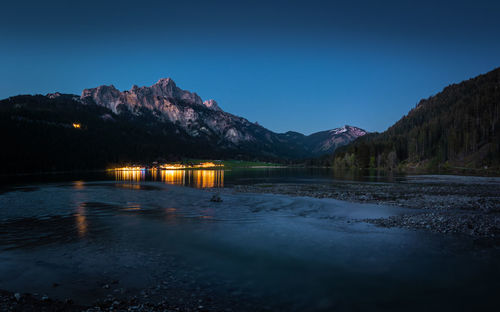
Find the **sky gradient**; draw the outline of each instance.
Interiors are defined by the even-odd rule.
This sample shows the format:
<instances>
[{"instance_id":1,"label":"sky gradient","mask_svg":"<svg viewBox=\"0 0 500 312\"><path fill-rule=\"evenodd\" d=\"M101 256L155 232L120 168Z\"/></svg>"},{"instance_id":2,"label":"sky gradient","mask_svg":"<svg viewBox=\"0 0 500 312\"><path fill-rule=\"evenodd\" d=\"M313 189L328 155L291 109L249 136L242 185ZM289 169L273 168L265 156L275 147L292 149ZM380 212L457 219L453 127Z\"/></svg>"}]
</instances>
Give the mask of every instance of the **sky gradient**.
<instances>
[{"instance_id":1,"label":"sky gradient","mask_svg":"<svg viewBox=\"0 0 500 312\"><path fill-rule=\"evenodd\" d=\"M308 134L349 124L371 131L382 131L398 120L422 99L433 95L449 84L462 81L500 66L500 1L492 1L268 1L125 1L118 2L20 1L3 4L0 22L0 98L21 94L59 92L80 94L83 89L111 83L121 90L129 90L133 84L149 86L162 77L172 77L179 87L198 93L204 100L214 98L225 111L247 118L277 132L292 130Z\"/></svg>"}]
</instances>

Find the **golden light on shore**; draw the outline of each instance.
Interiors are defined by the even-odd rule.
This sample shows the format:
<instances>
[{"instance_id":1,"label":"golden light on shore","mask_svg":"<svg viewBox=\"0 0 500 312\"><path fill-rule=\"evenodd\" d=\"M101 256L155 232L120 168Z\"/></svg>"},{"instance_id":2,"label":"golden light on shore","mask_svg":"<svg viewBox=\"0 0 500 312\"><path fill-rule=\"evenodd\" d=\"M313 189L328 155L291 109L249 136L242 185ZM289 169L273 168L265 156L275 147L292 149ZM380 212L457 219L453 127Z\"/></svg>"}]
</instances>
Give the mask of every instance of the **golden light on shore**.
<instances>
[{"instance_id":1,"label":"golden light on shore","mask_svg":"<svg viewBox=\"0 0 500 312\"><path fill-rule=\"evenodd\" d=\"M164 164L160 165L161 170L162 169L173 170L179 169L198 168L213 168L222 167L225 165L221 164L216 164L212 162L204 162L202 163L185 165L187 164Z\"/></svg>"},{"instance_id":2,"label":"golden light on shore","mask_svg":"<svg viewBox=\"0 0 500 312\"><path fill-rule=\"evenodd\" d=\"M79 123L74 123L72 124L75 129L80 129L81 128L81 124Z\"/></svg>"},{"instance_id":3,"label":"golden light on shore","mask_svg":"<svg viewBox=\"0 0 500 312\"><path fill-rule=\"evenodd\" d=\"M187 164L175 163L171 164L167 163L166 164L162 164L157 167L148 168L140 166L133 166L135 165L130 166L120 167L109 169L115 171L130 171L149 170L154 171L158 169L165 170L174 170L191 169L220 168L224 167L224 164L217 164L213 162L204 162L196 164Z\"/></svg>"},{"instance_id":4,"label":"golden light on shore","mask_svg":"<svg viewBox=\"0 0 500 312\"><path fill-rule=\"evenodd\" d=\"M159 168L163 169L168 170L185 169L186 167L185 165L179 164L164 164L159 166L161 167Z\"/></svg>"},{"instance_id":5,"label":"golden light on shore","mask_svg":"<svg viewBox=\"0 0 500 312\"><path fill-rule=\"evenodd\" d=\"M216 164L212 162L206 162L193 166L196 168L207 168L222 167L225 165L221 164Z\"/></svg>"},{"instance_id":6,"label":"golden light on shore","mask_svg":"<svg viewBox=\"0 0 500 312\"><path fill-rule=\"evenodd\" d=\"M135 166L129 166L131 167L126 166L128 167L125 167L115 168L111 170L118 171L137 171L146 170L146 168L145 167Z\"/></svg>"}]
</instances>

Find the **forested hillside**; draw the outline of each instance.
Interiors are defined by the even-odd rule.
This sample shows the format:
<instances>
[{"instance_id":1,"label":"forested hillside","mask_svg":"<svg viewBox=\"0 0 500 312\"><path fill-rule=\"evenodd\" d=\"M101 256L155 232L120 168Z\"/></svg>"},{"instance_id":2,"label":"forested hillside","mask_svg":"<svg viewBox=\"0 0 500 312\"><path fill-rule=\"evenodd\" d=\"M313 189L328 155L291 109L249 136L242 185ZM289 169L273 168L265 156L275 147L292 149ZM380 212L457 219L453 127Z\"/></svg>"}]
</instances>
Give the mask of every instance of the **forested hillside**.
<instances>
[{"instance_id":1,"label":"forested hillside","mask_svg":"<svg viewBox=\"0 0 500 312\"><path fill-rule=\"evenodd\" d=\"M82 105L75 101L73 95L63 95L53 98L40 95L36 96L18 96L0 101L0 137L2 141L2 152L0 158L2 165L0 173L31 172L38 171L100 169L110 165L120 163L157 161L159 156L169 160L174 160L180 157L199 157L214 158L220 156L208 142L191 138L186 133L180 132L170 123L162 123L146 109L139 117L128 114L115 114L108 109L97 105Z\"/></svg>"},{"instance_id":2,"label":"forested hillside","mask_svg":"<svg viewBox=\"0 0 500 312\"><path fill-rule=\"evenodd\" d=\"M22 95L0 100L0 137L2 145L0 174L7 173L101 169L112 166L136 163L147 164L156 161L173 161L186 158L209 159L231 159L260 161L287 162L332 152L337 147L348 143L366 133L360 128L347 126L306 136L298 133L275 133L261 126L254 124L243 118L226 113L209 101L204 104L186 102L181 99L154 97L146 98L152 103L162 98L169 106L158 106L177 119L171 119L156 109L140 103L130 108L123 103L111 108L104 102L99 105L92 99L69 94L54 93L46 95Z\"/></svg>"},{"instance_id":3,"label":"forested hillside","mask_svg":"<svg viewBox=\"0 0 500 312\"><path fill-rule=\"evenodd\" d=\"M499 124L500 110L500 69L496 69L488 73L466 81L446 87L443 91L427 99L423 100L405 116L383 133L371 134L360 138L348 145L338 149L334 154L333 165L342 168L400 168L429 170L453 168L500 168L500 128Z\"/></svg>"}]
</instances>

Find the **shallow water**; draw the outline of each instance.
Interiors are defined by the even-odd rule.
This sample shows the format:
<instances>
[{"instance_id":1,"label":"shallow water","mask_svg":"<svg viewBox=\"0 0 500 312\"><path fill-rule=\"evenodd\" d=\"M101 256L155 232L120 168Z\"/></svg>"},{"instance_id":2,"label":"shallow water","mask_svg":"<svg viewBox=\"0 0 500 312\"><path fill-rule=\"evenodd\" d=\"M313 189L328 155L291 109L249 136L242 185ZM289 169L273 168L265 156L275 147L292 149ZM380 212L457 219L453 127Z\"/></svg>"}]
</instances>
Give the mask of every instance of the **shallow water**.
<instances>
[{"instance_id":1,"label":"shallow water","mask_svg":"<svg viewBox=\"0 0 500 312\"><path fill-rule=\"evenodd\" d=\"M72 298L80 303L89 304L110 294L117 297L148 296L148 300L166 299L174 303L191 302L218 310L228 307L237 310L340 311L365 310L488 310L498 306L497 294L500 289L500 251L496 248L483 248L467 237L438 235L419 231L380 228L358 221L365 218L385 217L409 211L403 208L369 204L355 204L329 199L318 199L277 195L221 193L223 203L211 202L210 198L218 191L215 184L210 188L200 189L172 185L167 181L115 180L111 176L108 180L47 183L5 188L0 195L0 288L16 292L46 294L54 298ZM301 175L243 176L231 179L226 172L224 184L283 181L320 181L326 177Z\"/></svg>"}]
</instances>

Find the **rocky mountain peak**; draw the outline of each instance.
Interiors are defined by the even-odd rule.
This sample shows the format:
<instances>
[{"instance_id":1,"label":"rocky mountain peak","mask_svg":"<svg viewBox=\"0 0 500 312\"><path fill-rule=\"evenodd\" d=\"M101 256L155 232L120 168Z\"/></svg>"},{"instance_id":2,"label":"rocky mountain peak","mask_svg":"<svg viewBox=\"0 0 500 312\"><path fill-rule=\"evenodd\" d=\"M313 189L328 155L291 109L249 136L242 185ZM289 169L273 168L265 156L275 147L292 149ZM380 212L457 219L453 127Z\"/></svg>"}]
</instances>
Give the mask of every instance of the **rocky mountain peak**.
<instances>
[{"instance_id":1,"label":"rocky mountain peak","mask_svg":"<svg viewBox=\"0 0 500 312\"><path fill-rule=\"evenodd\" d=\"M364 130L360 128L352 126L346 125L345 126L338 128L337 128L330 130L330 133L336 134L335 135L344 133L353 135L357 137L365 135L367 132Z\"/></svg>"},{"instance_id":2,"label":"rocky mountain peak","mask_svg":"<svg viewBox=\"0 0 500 312\"><path fill-rule=\"evenodd\" d=\"M367 131L364 130L360 128L353 126L345 125L344 128L351 133L357 137L362 136L367 134Z\"/></svg>"},{"instance_id":3,"label":"rocky mountain peak","mask_svg":"<svg viewBox=\"0 0 500 312\"><path fill-rule=\"evenodd\" d=\"M193 104L197 104L202 105L203 103L202 99L195 93L192 93L188 91L178 88L173 79L169 78L161 78L159 81L149 88L152 93L152 95L157 96L176 99L177 100L181 100L188 103Z\"/></svg>"},{"instance_id":4,"label":"rocky mountain peak","mask_svg":"<svg viewBox=\"0 0 500 312\"><path fill-rule=\"evenodd\" d=\"M157 81L154 85L151 86L151 89L160 90L166 94L173 94L178 89L174 81L170 78L161 78L161 79Z\"/></svg>"},{"instance_id":5,"label":"rocky mountain peak","mask_svg":"<svg viewBox=\"0 0 500 312\"><path fill-rule=\"evenodd\" d=\"M211 99L206 101L205 102L204 100L203 105L210 109L218 111L222 111L218 105L218 104L215 100Z\"/></svg>"},{"instance_id":6,"label":"rocky mountain peak","mask_svg":"<svg viewBox=\"0 0 500 312\"><path fill-rule=\"evenodd\" d=\"M173 79L169 77L165 78L161 78L154 84L157 85L170 85L170 84L174 86L176 86L176 85Z\"/></svg>"},{"instance_id":7,"label":"rocky mountain peak","mask_svg":"<svg viewBox=\"0 0 500 312\"><path fill-rule=\"evenodd\" d=\"M83 91L80 100L83 104L94 102L98 105L106 107L119 114L125 109L138 117L148 110L162 122L170 122L179 130L194 138L200 139L215 140L228 148L240 144L264 144L261 146L269 146L280 145L278 149L287 150L296 155L319 155L332 152L337 147L346 144L360 136L367 134L364 130L346 125L332 130L320 132L307 136L294 132L283 134L275 133L257 124L253 124L244 118L225 113L214 99L204 101L195 93L179 88L171 78L162 78L151 86L140 87L134 84L130 90L121 92L112 85L108 86L105 85ZM290 143L293 147L288 147Z\"/></svg>"},{"instance_id":8,"label":"rocky mountain peak","mask_svg":"<svg viewBox=\"0 0 500 312\"><path fill-rule=\"evenodd\" d=\"M175 83L171 78L163 78L149 87L139 87L134 84L130 90L121 92L112 85L107 86L103 85L96 88L86 89L82 91L81 100L91 99L97 104L111 109L112 111L117 112L117 107L122 104L129 108L132 111L141 106L152 109L157 109L162 111L173 102L181 101L188 104L197 105L203 105L203 101L197 94L178 88Z\"/></svg>"}]
</instances>

